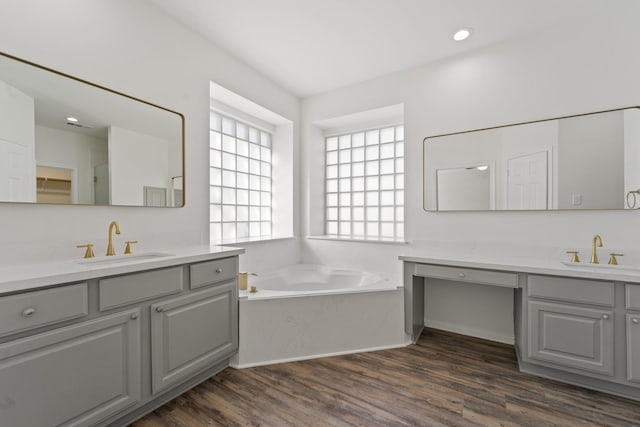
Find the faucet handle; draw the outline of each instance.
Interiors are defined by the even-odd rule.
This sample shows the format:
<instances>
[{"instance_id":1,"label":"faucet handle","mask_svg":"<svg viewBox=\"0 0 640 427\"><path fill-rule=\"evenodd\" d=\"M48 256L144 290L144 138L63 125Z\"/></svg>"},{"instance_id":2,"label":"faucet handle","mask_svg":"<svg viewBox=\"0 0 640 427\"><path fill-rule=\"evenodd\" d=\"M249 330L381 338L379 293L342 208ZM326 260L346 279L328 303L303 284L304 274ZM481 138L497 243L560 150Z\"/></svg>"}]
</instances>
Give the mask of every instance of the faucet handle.
<instances>
[{"instance_id":1,"label":"faucet handle","mask_svg":"<svg viewBox=\"0 0 640 427\"><path fill-rule=\"evenodd\" d=\"M610 258L608 262L608 264L613 265L618 265L617 256L624 256L624 254L618 253L610 253Z\"/></svg>"},{"instance_id":2,"label":"faucet handle","mask_svg":"<svg viewBox=\"0 0 640 427\"><path fill-rule=\"evenodd\" d=\"M578 254L579 254L579 251L568 251L567 249L566 253L571 254L573 254L570 261L572 262L579 263L580 261Z\"/></svg>"},{"instance_id":3,"label":"faucet handle","mask_svg":"<svg viewBox=\"0 0 640 427\"><path fill-rule=\"evenodd\" d=\"M92 244L87 244L83 245L77 245L77 248L86 248L85 255L84 253L84 258L92 258L95 256L94 253L93 249L92 249L94 245Z\"/></svg>"},{"instance_id":4,"label":"faucet handle","mask_svg":"<svg viewBox=\"0 0 640 427\"><path fill-rule=\"evenodd\" d=\"M124 254L131 254L132 252L131 244L136 244L139 242L136 240L132 241L127 241L125 242L126 244L124 252Z\"/></svg>"}]
</instances>

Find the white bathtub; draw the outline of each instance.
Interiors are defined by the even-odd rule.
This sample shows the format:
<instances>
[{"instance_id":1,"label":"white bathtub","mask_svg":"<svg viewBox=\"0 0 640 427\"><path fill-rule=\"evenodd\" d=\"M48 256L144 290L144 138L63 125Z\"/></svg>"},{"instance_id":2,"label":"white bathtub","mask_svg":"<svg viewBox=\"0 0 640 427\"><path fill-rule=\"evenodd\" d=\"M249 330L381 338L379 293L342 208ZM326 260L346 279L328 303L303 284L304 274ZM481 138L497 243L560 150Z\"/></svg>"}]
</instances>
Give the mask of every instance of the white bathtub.
<instances>
[{"instance_id":1,"label":"white bathtub","mask_svg":"<svg viewBox=\"0 0 640 427\"><path fill-rule=\"evenodd\" d=\"M258 293L246 293L249 299L302 296L333 293L342 293L396 289L397 285L388 279L374 274L351 269L341 269L318 265L298 264L272 272L256 276L249 276L249 286L256 286Z\"/></svg>"},{"instance_id":2,"label":"white bathtub","mask_svg":"<svg viewBox=\"0 0 640 427\"><path fill-rule=\"evenodd\" d=\"M239 368L406 346L409 342L404 334L403 313L404 313L402 284L374 274L354 270L333 268L325 266L299 264L249 278L249 286L257 286L257 293L240 292L239 309L239 352L232 362L232 366Z\"/></svg>"}]
</instances>

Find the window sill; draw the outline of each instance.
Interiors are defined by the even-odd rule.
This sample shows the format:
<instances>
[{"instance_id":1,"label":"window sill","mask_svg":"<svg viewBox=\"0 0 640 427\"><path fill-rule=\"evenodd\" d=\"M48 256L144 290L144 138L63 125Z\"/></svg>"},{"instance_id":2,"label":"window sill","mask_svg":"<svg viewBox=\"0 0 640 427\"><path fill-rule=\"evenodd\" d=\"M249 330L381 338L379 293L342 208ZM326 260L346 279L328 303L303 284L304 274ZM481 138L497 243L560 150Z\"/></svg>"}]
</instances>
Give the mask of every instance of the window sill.
<instances>
[{"instance_id":1,"label":"window sill","mask_svg":"<svg viewBox=\"0 0 640 427\"><path fill-rule=\"evenodd\" d=\"M342 237L323 235L318 236L306 236L307 239L316 240L326 240L346 242L362 243L385 244L389 244L404 245L409 243L407 241L395 240L387 240L365 239L358 239Z\"/></svg>"},{"instance_id":2,"label":"window sill","mask_svg":"<svg viewBox=\"0 0 640 427\"><path fill-rule=\"evenodd\" d=\"M213 245L224 246L237 245L241 245L257 243L263 243L279 241L286 240L296 239L296 236L272 236L268 237L256 237L252 238L232 239L211 241L210 243Z\"/></svg>"}]
</instances>

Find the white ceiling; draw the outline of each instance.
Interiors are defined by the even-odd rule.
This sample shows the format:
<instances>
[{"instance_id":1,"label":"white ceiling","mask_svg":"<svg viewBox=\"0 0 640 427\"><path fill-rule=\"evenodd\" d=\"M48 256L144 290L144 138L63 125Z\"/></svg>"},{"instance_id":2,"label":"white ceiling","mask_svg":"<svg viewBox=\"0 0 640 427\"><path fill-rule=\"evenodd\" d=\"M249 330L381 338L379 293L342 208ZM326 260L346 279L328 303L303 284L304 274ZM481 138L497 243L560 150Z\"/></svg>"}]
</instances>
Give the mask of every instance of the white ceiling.
<instances>
[{"instance_id":1,"label":"white ceiling","mask_svg":"<svg viewBox=\"0 0 640 427\"><path fill-rule=\"evenodd\" d=\"M508 39L543 30L551 26L583 19L614 3L610 0L180 0L148 0L175 18L297 96L305 97L440 59ZM451 38L453 32L462 27L474 27L473 37L464 42L454 42Z\"/></svg>"}]
</instances>

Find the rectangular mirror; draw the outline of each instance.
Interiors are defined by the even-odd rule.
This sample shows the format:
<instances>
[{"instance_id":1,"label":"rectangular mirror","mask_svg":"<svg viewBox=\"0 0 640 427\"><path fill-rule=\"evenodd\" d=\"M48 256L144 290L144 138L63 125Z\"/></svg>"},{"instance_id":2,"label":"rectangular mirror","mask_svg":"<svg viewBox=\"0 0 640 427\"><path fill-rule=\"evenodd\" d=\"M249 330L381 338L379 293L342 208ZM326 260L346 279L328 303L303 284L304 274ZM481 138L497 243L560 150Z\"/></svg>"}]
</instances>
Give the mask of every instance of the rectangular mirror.
<instances>
[{"instance_id":1,"label":"rectangular mirror","mask_svg":"<svg viewBox=\"0 0 640 427\"><path fill-rule=\"evenodd\" d=\"M640 209L640 169L637 161L640 157L640 108L634 107L449 134L424 138L423 153L424 210L431 211L538 210Z\"/></svg>"},{"instance_id":2,"label":"rectangular mirror","mask_svg":"<svg viewBox=\"0 0 640 427\"><path fill-rule=\"evenodd\" d=\"M181 114L26 61L0 53L0 202L169 207L181 207L184 203L184 120Z\"/></svg>"}]
</instances>

